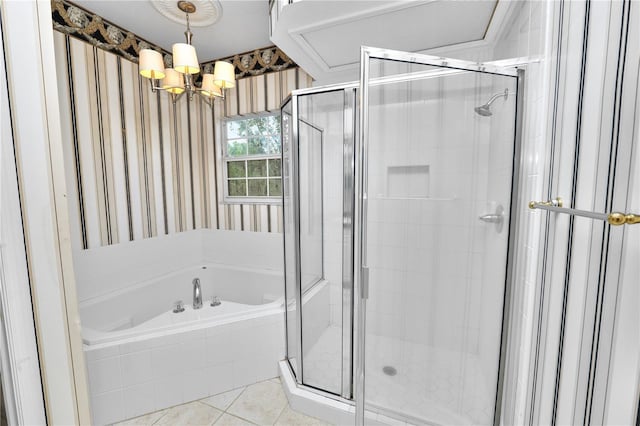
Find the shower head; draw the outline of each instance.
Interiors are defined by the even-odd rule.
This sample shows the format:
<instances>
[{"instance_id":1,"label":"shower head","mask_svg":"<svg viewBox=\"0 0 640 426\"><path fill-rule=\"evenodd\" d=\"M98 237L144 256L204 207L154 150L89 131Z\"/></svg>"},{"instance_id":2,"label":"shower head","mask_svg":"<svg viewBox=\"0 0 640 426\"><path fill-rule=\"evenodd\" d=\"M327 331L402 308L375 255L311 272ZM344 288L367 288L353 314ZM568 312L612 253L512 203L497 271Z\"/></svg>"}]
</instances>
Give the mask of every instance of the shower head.
<instances>
[{"instance_id":1,"label":"shower head","mask_svg":"<svg viewBox=\"0 0 640 426\"><path fill-rule=\"evenodd\" d=\"M487 117L488 116L492 116L492 113L488 104L485 104L474 108L475 111L478 115Z\"/></svg>"},{"instance_id":2,"label":"shower head","mask_svg":"<svg viewBox=\"0 0 640 426\"><path fill-rule=\"evenodd\" d=\"M505 89L503 93L499 93L494 95L484 104L480 106L474 108L474 111L479 115L485 117L492 116L492 112L490 108L491 104L496 100L502 96L506 100L509 94L508 89Z\"/></svg>"}]
</instances>

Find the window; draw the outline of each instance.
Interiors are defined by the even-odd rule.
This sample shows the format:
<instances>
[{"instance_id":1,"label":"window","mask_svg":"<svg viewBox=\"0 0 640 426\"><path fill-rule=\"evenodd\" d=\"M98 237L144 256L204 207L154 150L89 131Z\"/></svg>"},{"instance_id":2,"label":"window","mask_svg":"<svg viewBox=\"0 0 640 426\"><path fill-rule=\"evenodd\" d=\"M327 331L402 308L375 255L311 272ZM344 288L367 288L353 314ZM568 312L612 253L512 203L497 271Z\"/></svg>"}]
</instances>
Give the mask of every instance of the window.
<instances>
[{"instance_id":1,"label":"window","mask_svg":"<svg viewBox=\"0 0 640 426\"><path fill-rule=\"evenodd\" d=\"M256 203L264 202L269 203L279 202L282 194L281 165L280 119L279 115L262 115L264 116L226 120L224 130L224 146L225 201L229 202Z\"/></svg>"}]
</instances>

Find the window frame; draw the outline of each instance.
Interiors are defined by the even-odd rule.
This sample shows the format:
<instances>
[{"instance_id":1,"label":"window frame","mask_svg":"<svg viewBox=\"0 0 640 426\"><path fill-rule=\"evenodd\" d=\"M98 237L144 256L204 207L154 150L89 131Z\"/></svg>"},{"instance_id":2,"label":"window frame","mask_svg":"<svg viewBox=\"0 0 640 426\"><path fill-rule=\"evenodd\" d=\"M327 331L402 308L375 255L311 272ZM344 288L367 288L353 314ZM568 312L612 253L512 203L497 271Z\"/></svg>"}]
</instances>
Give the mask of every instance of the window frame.
<instances>
[{"instance_id":1,"label":"window frame","mask_svg":"<svg viewBox=\"0 0 640 426\"><path fill-rule=\"evenodd\" d=\"M282 152L276 154L264 154L236 156L232 157L228 155L228 143L227 125L229 122L240 121L255 118L277 117L281 121L281 113L278 111L227 117L222 119L221 139L222 143L221 147L222 157L223 197L224 204L231 204L235 205L242 204L269 205L282 205ZM280 175L281 183L281 194L274 196L267 196L263 197L257 196L229 196L229 189L228 163L236 161L267 160L274 160L275 159L279 160L281 165L281 171ZM263 178L267 180L267 189L269 184L269 163L267 161L266 165L267 175ZM280 145L280 150L282 151L282 130L280 129L279 139ZM245 179L247 182L251 179L247 176ZM246 169L245 173L249 173Z\"/></svg>"}]
</instances>

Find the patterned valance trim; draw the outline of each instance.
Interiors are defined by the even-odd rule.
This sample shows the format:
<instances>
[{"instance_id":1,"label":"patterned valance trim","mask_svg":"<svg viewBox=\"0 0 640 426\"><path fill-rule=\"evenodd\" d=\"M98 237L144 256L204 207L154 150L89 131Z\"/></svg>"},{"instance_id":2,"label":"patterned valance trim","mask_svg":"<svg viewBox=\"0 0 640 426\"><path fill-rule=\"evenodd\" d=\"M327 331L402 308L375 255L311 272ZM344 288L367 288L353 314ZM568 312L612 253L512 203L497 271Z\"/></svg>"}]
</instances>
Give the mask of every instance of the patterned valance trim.
<instances>
[{"instance_id":1,"label":"patterned valance trim","mask_svg":"<svg viewBox=\"0 0 640 426\"><path fill-rule=\"evenodd\" d=\"M101 49L114 53L137 64L139 49L150 48L163 53L165 57L165 63L171 59L171 54L158 46L139 37L131 32L116 25L89 11L66 0L52 0L52 17L54 29L63 33L75 37Z\"/></svg>"},{"instance_id":2,"label":"patterned valance trim","mask_svg":"<svg viewBox=\"0 0 640 426\"><path fill-rule=\"evenodd\" d=\"M220 59L231 63L235 66L236 78L248 77L298 67L285 53L275 46L271 46L264 48L255 50ZM202 64L203 68L206 72L212 72L214 61L210 61Z\"/></svg>"},{"instance_id":3,"label":"patterned valance trim","mask_svg":"<svg viewBox=\"0 0 640 426\"><path fill-rule=\"evenodd\" d=\"M149 48L162 52L166 66L171 66L171 53L123 28L116 25L89 11L66 0L52 0L52 17L54 29L60 32L82 40L101 49L117 54L137 64L139 50ZM234 64L237 79L290 69L298 66L284 53L275 46L271 46L220 59ZM214 61L209 61L201 64L205 73L212 73Z\"/></svg>"}]
</instances>

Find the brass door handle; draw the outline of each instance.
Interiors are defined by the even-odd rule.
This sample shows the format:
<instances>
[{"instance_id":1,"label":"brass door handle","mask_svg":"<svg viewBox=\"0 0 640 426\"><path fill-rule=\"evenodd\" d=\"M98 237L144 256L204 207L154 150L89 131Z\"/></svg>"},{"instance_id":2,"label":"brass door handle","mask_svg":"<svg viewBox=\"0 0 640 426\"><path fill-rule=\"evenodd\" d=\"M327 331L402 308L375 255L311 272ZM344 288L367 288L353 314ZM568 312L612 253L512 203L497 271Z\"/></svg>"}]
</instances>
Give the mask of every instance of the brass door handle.
<instances>
[{"instance_id":1,"label":"brass door handle","mask_svg":"<svg viewBox=\"0 0 640 426\"><path fill-rule=\"evenodd\" d=\"M607 215L607 222L611 225L617 226L619 225L628 224L628 225L640 223L640 215L632 214L627 214L615 212Z\"/></svg>"},{"instance_id":2,"label":"brass door handle","mask_svg":"<svg viewBox=\"0 0 640 426\"><path fill-rule=\"evenodd\" d=\"M560 197L544 202L531 201L528 206L532 209L539 209L572 215L607 221L611 226L630 225L640 223L640 215L636 214L615 212L609 213L602 213L582 210L571 208L563 207L563 201Z\"/></svg>"}]
</instances>

